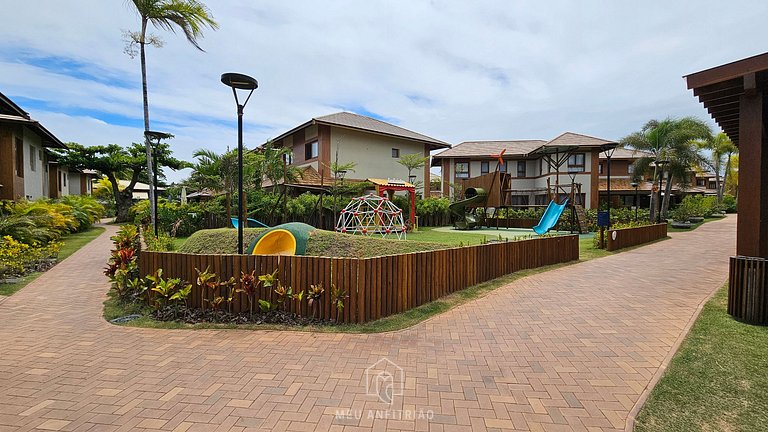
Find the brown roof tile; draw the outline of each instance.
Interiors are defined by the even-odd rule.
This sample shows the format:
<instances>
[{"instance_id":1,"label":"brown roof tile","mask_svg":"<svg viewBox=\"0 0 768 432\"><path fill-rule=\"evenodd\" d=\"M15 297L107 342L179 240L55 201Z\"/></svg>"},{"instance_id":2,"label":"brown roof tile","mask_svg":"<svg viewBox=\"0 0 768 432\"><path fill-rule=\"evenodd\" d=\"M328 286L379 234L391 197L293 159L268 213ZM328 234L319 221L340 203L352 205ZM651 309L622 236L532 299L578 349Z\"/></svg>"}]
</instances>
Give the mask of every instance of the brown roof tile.
<instances>
[{"instance_id":1,"label":"brown roof tile","mask_svg":"<svg viewBox=\"0 0 768 432\"><path fill-rule=\"evenodd\" d=\"M566 132L546 143L547 146L564 145L575 145L583 147L598 147L607 144L616 144L616 142L581 134L570 132Z\"/></svg>"},{"instance_id":2,"label":"brown roof tile","mask_svg":"<svg viewBox=\"0 0 768 432\"><path fill-rule=\"evenodd\" d=\"M612 159L637 159L646 156L653 157L653 154L645 151L626 148L616 148L612 155ZM600 160L606 159L605 154L601 151L600 156Z\"/></svg>"},{"instance_id":3,"label":"brown roof tile","mask_svg":"<svg viewBox=\"0 0 768 432\"><path fill-rule=\"evenodd\" d=\"M439 153L433 156L434 159L445 158L480 157L491 157L495 154L499 154L501 150L506 149L505 156L520 156L525 155L534 149L543 145L547 142L543 140L514 140L510 141L471 141L463 142Z\"/></svg>"}]
</instances>

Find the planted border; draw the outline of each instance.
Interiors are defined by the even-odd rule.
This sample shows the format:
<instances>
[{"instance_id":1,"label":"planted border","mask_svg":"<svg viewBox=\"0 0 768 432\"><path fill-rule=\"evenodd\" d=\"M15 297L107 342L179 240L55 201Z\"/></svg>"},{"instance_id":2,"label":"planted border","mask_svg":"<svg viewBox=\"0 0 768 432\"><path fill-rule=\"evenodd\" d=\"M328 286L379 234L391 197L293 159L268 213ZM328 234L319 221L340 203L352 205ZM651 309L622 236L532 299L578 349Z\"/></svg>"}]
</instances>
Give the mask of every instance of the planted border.
<instances>
[{"instance_id":1,"label":"planted border","mask_svg":"<svg viewBox=\"0 0 768 432\"><path fill-rule=\"evenodd\" d=\"M667 237L667 229L668 225L664 223L639 227L615 229L607 231L607 241L606 250L612 251L651 242L657 240Z\"/></svg>"},{"instance_id":2,"label":"planted border","mask_svg":"<svg viewBox=\"0 0 768 432\"><path fill-rule=\"evenodd\" d=\"M140 251L139 270L141 277L153 274L157 268L162 268L164 277L192 281L197 278L196 268L202 270L208 268L223 280L234 277L237 281L242 273L270 274L277 271L276 277L287 287L292 287L295 292L308 289L310 285L322 283L327 289L333 286L345 291L348 296L342 309L336 308L330 295L322 295L317 318L344 323L363 323L406 311L462 289L518 271L577 260L579 256L578 236L570 235L514 241L370 258L337 258L300 256L206 255ZM232 312L245 312L250 309L246 295L238 292L233 299ZM272 288L261 287L255 297L274 303L278 300ZM313 314L306 303L291 302L288 311L302 315ZM201 304L206 293L195 285L190 295L190 304Z\"/></svg>"}]
</instances>

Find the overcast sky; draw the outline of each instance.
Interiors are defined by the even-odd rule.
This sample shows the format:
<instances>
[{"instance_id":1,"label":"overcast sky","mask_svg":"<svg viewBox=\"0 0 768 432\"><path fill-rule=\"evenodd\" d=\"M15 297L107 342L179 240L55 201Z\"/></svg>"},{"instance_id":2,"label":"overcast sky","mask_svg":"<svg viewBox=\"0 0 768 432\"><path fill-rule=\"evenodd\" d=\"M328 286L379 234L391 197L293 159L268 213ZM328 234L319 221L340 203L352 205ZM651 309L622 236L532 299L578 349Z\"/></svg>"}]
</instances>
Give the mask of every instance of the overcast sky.
<instances>
[{"instance_id":1,"label":"overcast sky","mask_svg":"<svg viewBox=\"0 0 768 432\"><path fill-rule=\"evenodd\" d=\"M189 160L194 150L206 147L219 152L236 145L236 113L231 91L220 83L221 72L241 72L254 76L261 83L245 111L245 143L251 148L311 118L343 110L372 116L453 144L466 140L517 139L550 139L566 130L616 140L640 128L647 119L689 115L710 118L686 88L682 75L766 51L768 2L710 1L683 2L557 1L302 1L208 0L207 4L221 29L205 32L200 53L180 35L154 30L165 41L165 47L147 49L151 128L175 134L171 144L178 157ZM137 30L138 17L124 0L40 0L24 1L0 0L0 89L63 140L89 145L116 143L123 145L142 140L140 61L124 54L122 30ZM187 172L169 174L169 180L180 180Z\"/></svg>"}]
</instances>

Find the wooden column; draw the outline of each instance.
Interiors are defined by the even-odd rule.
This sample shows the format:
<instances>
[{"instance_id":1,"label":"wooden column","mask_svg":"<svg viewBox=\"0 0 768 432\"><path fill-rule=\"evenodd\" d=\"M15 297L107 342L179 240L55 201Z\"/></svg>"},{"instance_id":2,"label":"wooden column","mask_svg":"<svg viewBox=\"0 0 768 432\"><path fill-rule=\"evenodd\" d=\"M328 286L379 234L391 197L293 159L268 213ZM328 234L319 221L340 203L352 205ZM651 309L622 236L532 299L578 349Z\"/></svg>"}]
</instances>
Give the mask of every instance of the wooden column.
<instances>
[{"instance_id":1,"label":"wooden column","mask_svg":"<svg viewBox=\"0 0 768 432\"><path fill-rule=\"evenodd\" d=\"M737 255L768 258L768 140L766 136L766 114L768 114L768 99L756 83L755 73L744 75L745 93L740 100L739 143L740 158L739 163L739 187L737 241Z\"/></svg>"}]
</instances>

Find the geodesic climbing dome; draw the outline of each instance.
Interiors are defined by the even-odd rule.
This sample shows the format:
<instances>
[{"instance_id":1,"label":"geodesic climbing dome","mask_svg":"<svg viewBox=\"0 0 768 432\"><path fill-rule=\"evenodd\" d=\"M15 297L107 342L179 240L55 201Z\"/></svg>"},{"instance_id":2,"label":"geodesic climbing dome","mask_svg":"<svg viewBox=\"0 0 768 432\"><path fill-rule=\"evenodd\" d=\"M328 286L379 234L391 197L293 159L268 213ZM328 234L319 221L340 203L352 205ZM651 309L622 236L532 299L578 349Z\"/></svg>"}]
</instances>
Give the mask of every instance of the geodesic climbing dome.
<instances>
[{"instance_id":1,"label":"geodesic climbing dome","mask_svg":"<svg viewBox=\"0 0 768 432\"><path fill-rule=\"evenodd\" d=\"M406 228L403 218L402 210L392 203L388 198L379 196L372 193L361 197L353 198L341 212L336 227L336 231L344 233L368 235L380 235L384 237L391 235L396 235L398 239L406 239Z\"/></svg>"}]
</instances>

